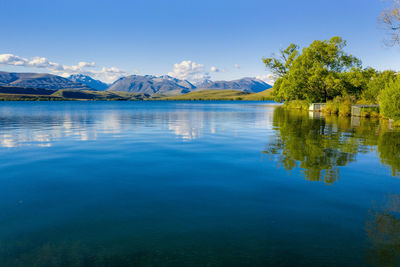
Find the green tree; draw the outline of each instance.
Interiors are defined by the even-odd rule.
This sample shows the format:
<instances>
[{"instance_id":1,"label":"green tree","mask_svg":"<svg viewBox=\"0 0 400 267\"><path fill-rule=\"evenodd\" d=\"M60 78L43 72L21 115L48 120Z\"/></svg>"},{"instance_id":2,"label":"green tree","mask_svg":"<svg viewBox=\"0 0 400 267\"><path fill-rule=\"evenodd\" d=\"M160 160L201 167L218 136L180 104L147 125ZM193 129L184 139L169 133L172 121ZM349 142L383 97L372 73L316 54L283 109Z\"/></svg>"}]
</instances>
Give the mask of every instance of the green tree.
<instances>
[{"instance_id":1,"label":"green tree","mask_svg":"<svg viewBox=\"0 0 400 267\"><path fill-rule=\"evenodd\" d=\"M362 99L366 101L368 103L374 104L378 104L378 97L380 93L390 82L394 81L396 75L394 71L386 71L382 72L378 72L374 74L372 78L367 85L367 87L362 93Z\"/></svg>"},{"instance_id":2,"label":"green tree","mask_svg":"<svg viewBox=\"0 0 400 267\"><path fill-rule=\"evenodd\" d=\"M379 96L379 100L380 108L381 112L384 117L396 120L400 120L400 77L397 75L396 79L394 81L390 81L386 86L380 93Z\"/></svg>"},{"instance_id":3,"label":"green tree","mask_svg":"<svg viewBox=\"0 0 400 267\"><path fill-rule=\"evenodd\" d=\"M346 78L343 74L351 69L356 70L361 68L361 61L343 51L347 43L339 37L334 37L329 40L323 41L314 41L310 46L303 49L301 54L292 45L283 51L291 52L290 57L286 57L287 61L280 61L275 58L264 58L263 60L267 68L271 69L272 72L278 74L279 78L274 85L274 90L275 100L279 101L302 100L306 100L310 102L317 102L329 100L342 93L346 88Z\"/></svg>"},{"instance_id":4,"label":"green tree","mask_svg":"<svg viewBox=\"0 0 400 267\"><path fill-rule=\"evenodd\" d=\"M348 95L352 95L358 99L359 99L364 91L368 88L368 84L372 81L372 78L376 75L377 71L372 68L368 68L364 69L357 67L359 68L353 68L347 72L345 72L342 74L344 82L344 92L342 92L342 94L344 93Z\"/></svg>"},{"instance_id":5,"label":"green tree","mask_svg":"<svg viewBox=\"0 0 400 267\"><path fill-rule=\"evenodd\" d=\"M274 75L280 78L287 74L293 62L296 58L298 55L298 49L299 47L295 44L291 43L286 49L282 49L281 48L279 57L273 54L270 58L264 58L262 59L267 68L271 70Z\"/></svg>"}]
</instances>

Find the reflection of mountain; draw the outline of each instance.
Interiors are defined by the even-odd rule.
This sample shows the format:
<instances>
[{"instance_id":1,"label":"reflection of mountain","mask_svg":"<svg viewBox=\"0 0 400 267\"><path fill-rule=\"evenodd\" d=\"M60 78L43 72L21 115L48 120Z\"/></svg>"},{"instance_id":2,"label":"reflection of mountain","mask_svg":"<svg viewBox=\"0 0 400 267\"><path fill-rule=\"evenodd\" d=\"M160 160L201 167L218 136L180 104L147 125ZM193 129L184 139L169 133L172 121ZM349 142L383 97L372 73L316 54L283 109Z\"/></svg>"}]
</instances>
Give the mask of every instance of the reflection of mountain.
<instances>
[{"instance_id":1,"label":"reflection of mountain","mask_svg":"<svg viewBox=\"0 0 400 267\"><path fill-rule=\"evenodd\" d=\"M178 112L176 113L170 113L168 123L168 129L172 131L176 136L180 137L185 140L193 140L201 137L203 131L205 126L205 118L206 114L203 112L190 113L186 112Z\"/></svg>"},{"instance_id":2,"label":"reflection of mountain","mask_svg":"<svg viewBox=\"0 0 400 267\"><path fill-rule=\"evenodd\" d=\"M277 158L279 165L290 171L299 166L307 180L314 181L324 181L329 184L334 182L339 179L339 167L344 166L355 161L357 153L367 153L377 148L382 163L391 167L393 172L393 176L399 175L400 163L400 132L389 131L383 122L368 120L361 120L358 127L352 127L350 118L327 117L325 118L312 118L306 113L302 113L285 110L281 108L277 108L274 112L273 124L275 129L276 135L274 140L268 144L267 148L262 152Z\"/></svg>"},{"instance_id":3,"label":"reflection of mountain","mask_svg":"<svg viewBox=\"0 0 400 267\"><path fill-rule=\"evenodd\" d=\"M374 266L400 266L400 195L391 195L386 201L383 206L370 210L369 214L369 218L366 224L366 231L371 245L368 251L369 256L367 259L368 263Z\"/></svg>"},{"instance_id":4,"label":"reflection of mountain","mask_svg":"<svg viewBox=\"0 0 400 267\"><path fill-rule=\"evenodd\" d=\"M233 134L237 131L241 131L242 136L248 136L247 131L253 131L257 129L270 129L271 112L247 110L233 108L229 105L198 105L176 104L166 105L161 102L146 104L140 103L131 106L131 104L124 105L114 103L104 104L100 103L92 104L81 103L54 105L43 103L38 104L37 108L30 106L17 108L11 104L7 104L0 107L0 147L35 146L51 146L57 141L82 140L80 141L95 140L106 136L137 135L141 134L148 135L161 135L167 137L173 135L182 140L191 140L203 137L204 135L225 134Z\"/></svg>"},{"instance_id":5,"label":"reflection of mountain","mask_svg":"<svg viewBox=\"0 0 400 267\"><path fill-rule=\"evenodd\" d=\"M0 131L0 147L36 146L52 146L52 143L56 140L70 138L81 140L96 140L96 133L87 128L87 120L86 116L66 114L65 115L43 116L30 115L7 117L9 118L0 117L0 125L13 125L13 128L9 129L6 131Z\"/></svg>"}]
</instances>

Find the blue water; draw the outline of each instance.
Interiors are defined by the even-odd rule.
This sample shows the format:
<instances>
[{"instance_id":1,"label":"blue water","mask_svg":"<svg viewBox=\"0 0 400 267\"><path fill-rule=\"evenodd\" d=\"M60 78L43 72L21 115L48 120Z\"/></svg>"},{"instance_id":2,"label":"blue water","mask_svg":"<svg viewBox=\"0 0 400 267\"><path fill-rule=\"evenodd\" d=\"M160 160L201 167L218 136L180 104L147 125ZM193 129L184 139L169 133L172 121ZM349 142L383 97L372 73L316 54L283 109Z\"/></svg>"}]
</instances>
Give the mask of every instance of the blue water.
<instances>
[{"instance_id":1,"label":"blue water","mask_svg":"<svg viewBox=\"0 0 400 267\"><path fill-rule=\"evenodd\" d=\"M382 134L367 129L382 129L380 122L350 122L344 125L308 115L285 114L269 102L146 102L0 102L0 266L295 266L334 266L395 265L399 263L400 226L400 181L397 168L400 158L398 142L385 146ZM297 155L309 150L313 154L322 143L316 143L312 149L307 144L318 138L309 135L322 127L329 129L320 140L326 148L317 157L321 166L334 161L334 166L317 168L306 162L311 154ZM278 142L280 147L273 153L265 153ZM300 121L310 127L298 133ZM397 132L388 128L384 133L392 136ZM393 157L385 158L384 153L388 148ZM323 173L334 172L328 179ZM294 164L291 169L284 162ZM389 241L380 236L390 236Z\"/></svg>"}]
</instances>

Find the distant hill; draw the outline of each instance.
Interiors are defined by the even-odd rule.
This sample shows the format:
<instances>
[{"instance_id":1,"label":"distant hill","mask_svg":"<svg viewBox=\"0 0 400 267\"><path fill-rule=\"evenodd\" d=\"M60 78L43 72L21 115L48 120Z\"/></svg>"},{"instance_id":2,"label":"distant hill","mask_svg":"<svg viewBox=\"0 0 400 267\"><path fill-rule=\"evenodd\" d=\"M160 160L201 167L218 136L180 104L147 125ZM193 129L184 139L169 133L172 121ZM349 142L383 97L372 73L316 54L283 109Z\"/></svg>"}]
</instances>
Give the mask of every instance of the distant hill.
<instances>
[{"instance_id":1,"label":"distant hill","mask_svg":"<svg viewBox=\"0 0 400 267\"><path fill-rule=\"evenodd\" d=\"M69 75L68 79L72 81L84 84L95 90L102 91L106 90L109 86L109 85L101 81L94 79L87 75L79 74Z\"/></svg>"},{"instance_id":2,"label":"distant hill","mask_svg":"<svg viewBox=\"0 0 400 267\"><path fill-rule=\"evenodd\" d=\"M164 97L158 99L161 100L254 100L259 101L268 100L272 100L273 98L271 94L273 89L268 89L264 91L257 93L246 92L240 90L222 89L212 89L210 90L198 90L185 94L176 96Z\"/></svg>"},{"instance_id":3,"label":"distant hill","mask_svg":"<svg viewBox=\"0 0 400 267\"><path fill-rule=\"evenodd\" d=\"M57 90L62 89L87 90L92 89L84 84L77 82L72 81L68 79L58 76L49 74L35 73L18 73L0 72L0 86L6 86L23 87L43 89Z\"/></svg>"},{"instance_id":4,"label":"distant hill","mask_svg":"<svg viewBox=\"0 0 400 267\"><path fill-rule=\"evenodd\" d=\"M231 90L227 89L223 90L219 90L213 89L215 90L204 90L194 91L186 94L175 96L160 98L160 100L241 100L245 97L252 94L252 93L239 90Z\"/></svg>"},{"instance_id":5,"label":"distant hill","mask_svg":"<svg viewBox=\"0 0 400 267\"><path fill-rule=\"evenodd\" d=\"M147 99L151 96L144 94L136 93L116 92L85 90L79 90L81 91L73 90L69 90L59 90L51 95L55 97L59 97L64 99L83 100L142 100Z\"/></svg>"},{"instance_id":6,"label":"distant hill","mask_svg":"<svg viewBox=\"0 0 400 267\"><path fill-rule=\"evenodd\" d=\"M241 79L230 81L214 81L207 80L201 83L196 85L198 89L196 90L211 89L220 89L218 90L226 89L230 89L239 90L247 92L261 92L271 88L273 87L261 80L254 78L243 78Z\"/></svg>"},{"instance_id":7,"label":"distant hill","mask_svg":"<svg viewBox=\"0 0 400 267\"><path fill-rule=\"evenodd\" d=\"M32 88L23 87L7 86L0 86L0 94L8 94L27 95L50 95L54 93L56 91L48 89Z\"/></svg>"},{"instance_id":8,"label":"distant hill","mask_svg":"<svg viewBox=\"0 0 400 267\"><path fill-rule=\"evenodd\" d=\"M273 100L274 98L272 94L273 93L273 89L271 88L261 92L255 93L250 94L244 97L243 100L256 100L258 101L263 100Z\"/></svg>"},{"instance_id":9,"label":"distant hill","mask_svg":"<svg viewBox=\"0 0 400 267\"><path fill-rule=\"evenodd\" d=\"M106 91L115 91L137 93L142 93L152 95L178 95L187 93L196 88L195 86L188 81L184 80L180 80L166 75L164 76L157 76L147 75L143 76L137 75L133 75L121 78L114 82Z\"/></svg>"}]
</instances>

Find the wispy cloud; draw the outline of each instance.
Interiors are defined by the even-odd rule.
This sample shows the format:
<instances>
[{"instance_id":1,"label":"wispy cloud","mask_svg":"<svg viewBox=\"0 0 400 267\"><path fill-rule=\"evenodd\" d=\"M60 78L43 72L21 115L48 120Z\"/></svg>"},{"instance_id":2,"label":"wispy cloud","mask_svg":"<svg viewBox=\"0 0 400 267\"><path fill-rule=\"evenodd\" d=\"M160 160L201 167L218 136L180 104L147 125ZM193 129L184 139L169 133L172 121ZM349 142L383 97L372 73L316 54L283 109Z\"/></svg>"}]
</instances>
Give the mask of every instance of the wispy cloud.
<instances>
[{"instance_id":1,"label":"wispy cloud","mask_svg":"<svg viewBox=\"0 0 400 267\"><path fill-rule=\"evenodd\" d=\"M127 74L127 73L115 67L97 67L94 62L80 62L76 65L65 65L58 63L49 61L46 57L36 57L29 59L21 57L16 55L10 54L0 54L0 65L8 65L24 67L39 68L45 69L54 74L64 76L68 76L72 74L83 74L92 76L94 78L102 80L106 82L112 82L121 77Z\"/></svg>"},{"instance_id":2,"label":"wispy cloud","mask_svg":"<svg viewBox=\"0 0 400 267\"><path fill-rule=\"evenodd\" d=\"M192 81L193 82L198 82L210 78L209 73L205 72L203 64L199 64L190 60L186 60L179 63L174 64L172 72L169 72L168 75L179 79Z\"/></svg>"},{"instance_id":3,"label":"wispy cloud","mask_svg":"<svg viewBox=\"0 0 400 267\"><path fill-rule=\"evenodd\" d=\"M240 69L240 66L238 64L234 64L234 68L239 69Z\"/></svg>"},{"instance_id":4,"label":"wispy cloud","mask_svg":"<svg viewBox=\"0 0 400 267\"><path fill-rule=\"evenodd\" d=\"M271 85L273 85L274 84L276 79L275 78L273 74L268 74L264 75L256 76L256 80L257 79L261 80Z\"/></svg>"}]
</instances>

